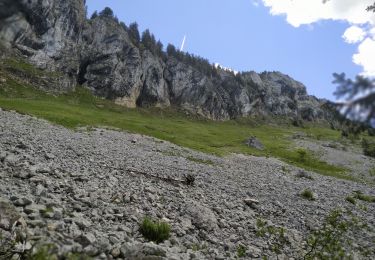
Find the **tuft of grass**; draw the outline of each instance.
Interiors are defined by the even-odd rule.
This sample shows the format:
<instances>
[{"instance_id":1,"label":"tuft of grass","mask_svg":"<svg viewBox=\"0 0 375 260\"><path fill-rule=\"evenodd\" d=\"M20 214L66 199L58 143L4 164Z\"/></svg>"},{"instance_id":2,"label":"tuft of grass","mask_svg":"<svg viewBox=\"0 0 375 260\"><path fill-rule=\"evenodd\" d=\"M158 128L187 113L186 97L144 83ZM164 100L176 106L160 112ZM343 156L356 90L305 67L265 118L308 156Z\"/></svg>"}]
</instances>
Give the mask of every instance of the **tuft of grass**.
<instances>
[{"instance_id":1,"label":"tuft of grass","mask_svg":"<svg viewBox=\"0 0 375 260\"><path fill-rule=\"evenodd\" d=\"M148 217L144 218L144 219L140 225L140 233L148 240L158 243L160 243L166 240L170 237L170 226L168 223L164 222L155 222L149 218Z\"/></svg>"},{"instance_id":2,"label":"tuft of grass","mask_svg":"<svg viewBox=\"0 0 375 260\"><path fill-rule=\"evenodd\" d=\"M298 155L298 160L303 163L306 162L307 158L308 160L307 156L308 156L307 150L306 150L302 148L298 148L296 151L296 152Z\"/></svg>"},{"instance_id":3,"label":"tuft of grass","mask_svg":"<svg viewBox=\"0 0 375 260\"><path fill-rule=\"evenodd\" d=\"M214 165L214 162L210 160L207 160L198 158L191 156L190 156L186 158L187 160L202 164L213 165Z\"/></svg>"},{"instance_id":4,"label":"tuft of grass","mask_svg":"<svg viewBox=\"0 0 375 260\"><path fill-rule=\"evenodd\" d=\"M356 202L355 198L351 196L347 196L345 199L345 200L354 205L356 204Z\"/></svg>"},{"instance_id":5,"label":"tuft of grass","mask_svg":"<svg viewBox=\"0 0 375 260\"><path fill-rule=\"evenodd\" d=\"M355 191L354 194L354 198L364 201L372 203L375 203L375 196L368 195L364 194L360 191Z\"/></svg>"},{"instance_id":6,"label":"tuft of grass","mask_svg":"<svg viewBox=\"0 0 375 260\"><path fill-rule=\"evenodd\" d=\"M375 177L375 168L369 170L369 174L371 177Z\"/></svg>"},{"instance_id":7,"label":"tuft of grass","mask_svg":"<svg viewBox=\"0 0 375 260\"><path fill-rule=\"evenodd\" d=\"M309 189L305 189L301 194L302 197L309 200L315 200L314 193Z\"/></svg>"},{"instance_id":8,"label":"tuft of grass","mask_svg":"<svg viewBox=\"0 0 375 260\"><path fill-rule=\"evenodd\" d=\"M237 248L237 256L238 258L242 258L246 256L246 247L242 246L244 245L239 245Z\"/></svg>"}]
</instances>

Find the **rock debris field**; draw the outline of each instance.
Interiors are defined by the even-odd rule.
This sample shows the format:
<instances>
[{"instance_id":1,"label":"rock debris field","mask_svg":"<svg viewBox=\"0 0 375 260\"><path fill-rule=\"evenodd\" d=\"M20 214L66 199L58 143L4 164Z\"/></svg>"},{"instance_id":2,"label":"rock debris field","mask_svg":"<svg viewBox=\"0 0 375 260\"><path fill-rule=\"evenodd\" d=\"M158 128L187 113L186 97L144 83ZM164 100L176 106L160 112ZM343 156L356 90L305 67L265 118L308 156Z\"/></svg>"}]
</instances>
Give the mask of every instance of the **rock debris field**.
<instances>
[{"instance_id":1,"label":"rock debris field","mask_svg":"<svg viewBox=\"0 0 375 260\"><path fill-rule=\"evenodd\" d=\"M46 121L12 112L0 111L0 229L3 239L11 236L13 223L19 220L24 239L24 249L36 243L54 243L61 255L70 252L82 253L97 259L231 259L238 257L249 259L267 257L271 259L297 259L303 256L306 245L305 240L312 230L316 230L331 210L340 207L353 211L370 226L375 226L375 203L361 203L363 210L344 199L354 191L360 191L366 194L375 195L373 187L358 183L326 177L309 172L301 173L301 169L290 166L276 159L236 155L217 157L197 152L149 137L114 130L81 128L74 131L50 124ZM171 237L160 244L146 241L139 231L139 225L146 216L169 223L171 228ZM272 234L259 235L259 220L267 220L267 225L285 228L284 242L279 251L275 250ZM374 238L374 233L370 230L360 234L357 247L364 246ZM313 191L316 200L308 200L300 195L306 189ZM195 176L195 185L188 185L184 182L186 175Z\"/></svg>"}]
</instances>

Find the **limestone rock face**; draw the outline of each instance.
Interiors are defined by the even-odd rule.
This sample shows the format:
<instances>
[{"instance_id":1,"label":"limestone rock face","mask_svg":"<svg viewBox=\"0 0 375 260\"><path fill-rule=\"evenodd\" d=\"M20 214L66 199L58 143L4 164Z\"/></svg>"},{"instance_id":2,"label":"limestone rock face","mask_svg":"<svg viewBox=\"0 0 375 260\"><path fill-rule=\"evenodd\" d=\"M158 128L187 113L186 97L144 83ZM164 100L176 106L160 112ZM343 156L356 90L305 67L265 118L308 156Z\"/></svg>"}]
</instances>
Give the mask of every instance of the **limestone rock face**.
<instances>
[{"instance_id":1,"label":"limestone rock face","mask_svg":"<svg viewBox=\"0 0 375 260\"><path fill-rule=\"evenodd\" d=\"M142 70L143 72L143 83L137 101L137 105L142 106L158 106L162 107L170 105L169 88L167 83L164 77L165 64L159 59L154 57L151 52L145 51L142 56L143 66Z\"/></svg>"},{"instance_id":2,"label":"limestone rock face","mask_svg":"<svg viewBox=\"0 0 375 260\"><path fill-rule=\"evenodd\" d=\"M308 95L303 84L279 72L266 72L259 74L255 72L245 72L236 75L223 69L217 69L213 76L200 70L198 66L190 64L167 55L160 57L144 47L136 46L130 38L126 29L113 18L100 16L90 20L86 19L85 0L0 0L0 44L26 57L29 62L42 69L59 73L59 79L49 86L50 90L61 91L70 91L78 84L85 86L98 96L113 100L117 103L129 107L162 107L175 106L214 120L222 120L251 115L272 115L302 118L306 120L326 119L331 117L331 112L324 108L327 102Z\"/></svg>"},{"instance_id":3,"label":"limestone rock face","mask_svg":"<svg viewBox=\"0 0 375 260\"><path fill-rule=\"evenodd\" d=\"M0 6L0 40L4 45L16 49L28 58L29 62L43 69L47 69L51 71L62 72L64 76L60 81L58 87L62 90L70 89L75 86L77 73L79 65L79 49L81 38L82 27L85 22L85 15L84 0L67 1L51 0L1 0Z\"/></svg>"},{"instance_id":4,"label":"limestone rock face","mask_svg":"<svg viewBox=\"0 0 375 260\"><path fill-rule=\"evenodd\" d=\"M118 25L113 19L99 17L86 23L83 33L80 55L80 67L78 75L78 83L87 86L96 95L111 99L115 99L121 97L130 97L133 95L137 96L142 85L141 79L142 73L142 58L139 50L133 46L123 28Z\"/></svg>"}]
</instances>

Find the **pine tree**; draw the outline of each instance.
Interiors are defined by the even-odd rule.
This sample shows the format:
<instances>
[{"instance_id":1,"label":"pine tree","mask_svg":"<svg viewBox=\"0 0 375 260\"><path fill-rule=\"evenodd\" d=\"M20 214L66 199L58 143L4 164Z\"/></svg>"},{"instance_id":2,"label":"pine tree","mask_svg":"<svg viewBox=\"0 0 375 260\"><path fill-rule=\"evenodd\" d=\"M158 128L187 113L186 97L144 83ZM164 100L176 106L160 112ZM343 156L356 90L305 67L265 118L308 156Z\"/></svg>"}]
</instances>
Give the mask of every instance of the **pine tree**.
<instances>
[{"instance_id":1,"label":"pine tree","mask_svg":"<svg viewBox=\"0 0 375 260\"><path fill-rule=\"evenodd\" d=\"M138 28L138 24L135 22L130 24L128 29L128 33L133 43L137 46L139 46L140 40L140 34Z\"/></svg>"},{"instance_id":2,"label":"pine tree","mask_svg":"<svg viewBox=\"0 0 375 260\"><path fill-rule=\"evenodd\" d=\"M171 44L168 44L167 47L166 51L167 51L168 56L175 57L176 57L177 51L175 46Z\"/></svg>"},{"instance_id":3,"label":"pine tree","mask_svg":"<svg viewBox=\"0 0 375 260\"><path fill-rule=\"evenodd\" d=\"M111 8L107 7L105 7L99 14L99 16L103 17L114 18L114 14Z\"/></svg>"},{"instance_id":4,"label":"pine tree","mask_svg":"<svg viewBox=\"0 0 375 260\"><path fill-rule=\"evenodd\" d=\"M96 18L97 16L98 18L98 14L96 10L91 16L90 20L91 19L92 20Z\"/></svg>"}]
</instances>

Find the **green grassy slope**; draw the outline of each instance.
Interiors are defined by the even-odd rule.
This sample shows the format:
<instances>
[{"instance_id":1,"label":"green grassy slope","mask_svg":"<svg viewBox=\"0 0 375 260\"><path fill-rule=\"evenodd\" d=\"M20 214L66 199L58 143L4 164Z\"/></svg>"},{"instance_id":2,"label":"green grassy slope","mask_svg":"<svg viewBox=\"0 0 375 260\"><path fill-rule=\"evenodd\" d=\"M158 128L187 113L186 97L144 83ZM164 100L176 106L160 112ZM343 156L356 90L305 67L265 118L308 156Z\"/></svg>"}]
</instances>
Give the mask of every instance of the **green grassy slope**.
<instances>
[{"instance_id":1,"label":"green grassy slope","mask_svg":"<svg viewBox=\"0 0 375 260\"><path fill-rule=\"evenodd\" d=\"M144 109L129 109L115 105L110 101L95 97L86 89L79 87L73 92L57 96L51 95L36 89L31 86L12 77L9 73L0 66L0 77L5 78L7 82L0 85L0 108L9 109L43 118L60 125L70 128L81 126L95 126L113 127L124 130L156 137L183 146L204 152L222 156L231 153L240 153L261 156L270 156L279 158L284 161L322 174L347 179L353 179L345 173L345 169L328 164L319 160L309 151L301 157L301 150L292 145L291 136L297 132L304 132L313 138L321 138L329 140L336 140L340 139L340 133L327 128L315 127L298 128L286 125L255 124L254 121L242 119L223 122L217 122L196 118L189 118L182 114L172 110ZM248 147L243 143L249 136L255 136L262 141L265 146L265 151L259 151ZM20 70L26 67L25 73L34 73L32 69L22 63L18 65L15 60L10 64Z\"/></svg>"}]
</instances>

